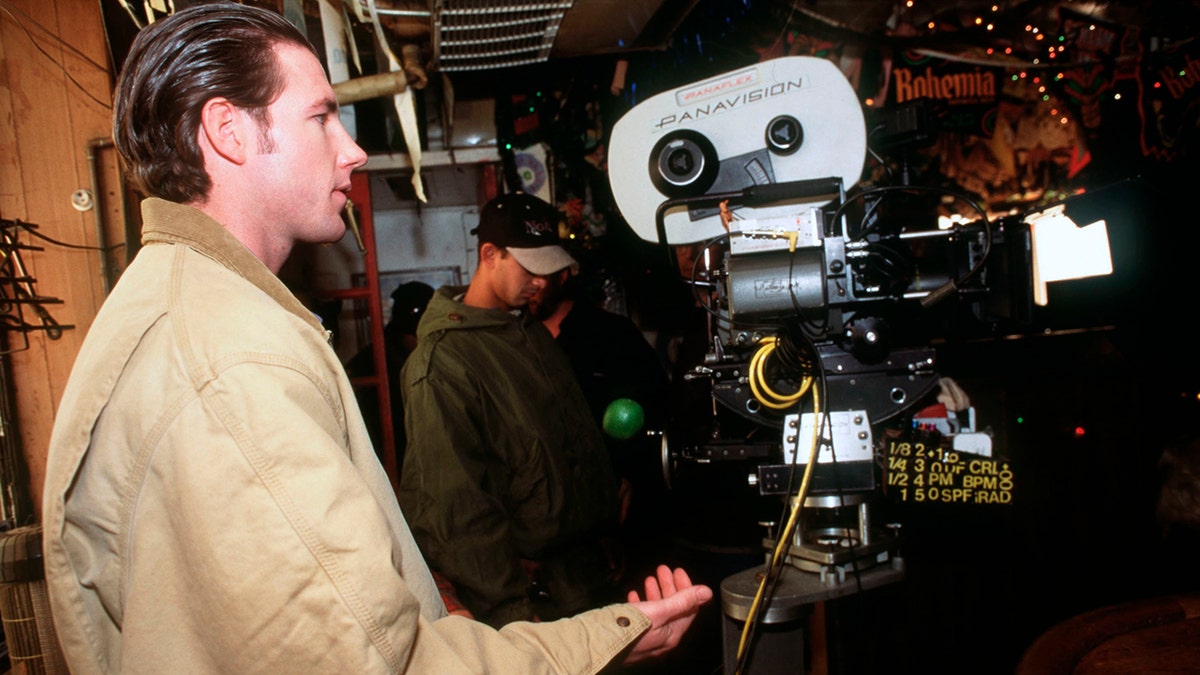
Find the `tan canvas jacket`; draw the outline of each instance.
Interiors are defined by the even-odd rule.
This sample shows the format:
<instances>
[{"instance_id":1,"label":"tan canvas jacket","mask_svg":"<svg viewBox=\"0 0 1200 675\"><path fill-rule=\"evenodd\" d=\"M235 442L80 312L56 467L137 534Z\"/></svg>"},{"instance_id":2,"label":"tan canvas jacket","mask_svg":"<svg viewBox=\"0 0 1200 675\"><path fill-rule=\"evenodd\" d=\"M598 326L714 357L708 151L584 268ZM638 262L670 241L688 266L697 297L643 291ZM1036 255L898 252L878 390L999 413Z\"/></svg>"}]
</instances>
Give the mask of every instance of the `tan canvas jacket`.
<instances>
[{"instance_id":1,"label":"tan canvas jacket","mask_svg":"<svg viewBox=\"0 0 1200 675\"><path fill-rule=\"evenodd\" d=\"M511 625L500 631L446 613L365 432L352 390L320 324L267 268L222 227L194 209L160 200L144 201L144 247L123 275L89 330L61 402L51 440L43 505L45 565L55 625L72 672L221 673L595 673L649 627L646 616L629 605L616 605L561 622Z\"/></svg>"}]
</instances>

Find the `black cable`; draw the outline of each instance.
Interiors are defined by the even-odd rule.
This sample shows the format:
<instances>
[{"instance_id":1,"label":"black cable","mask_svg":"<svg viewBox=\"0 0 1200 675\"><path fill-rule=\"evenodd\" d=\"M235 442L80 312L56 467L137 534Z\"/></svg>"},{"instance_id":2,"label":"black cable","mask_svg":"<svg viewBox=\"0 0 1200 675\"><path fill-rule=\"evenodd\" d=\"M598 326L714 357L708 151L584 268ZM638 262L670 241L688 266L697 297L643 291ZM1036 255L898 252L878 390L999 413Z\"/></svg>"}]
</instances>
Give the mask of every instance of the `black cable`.
<instances>
[{"instance_id":1,"label":"black cable","mask_svg":"<svg viewBox=\"0 0 1200 675\"><path fill-rule=\"evenodd\" d=\"M106 247L73 244L61 241L42 234L36 230L36 226L19 220L14 221L14 223L30 234L49 243L62 247L71 249L90 250L107 252L119 249L124 247L126 243L121 243Z\"/></svg>"},{"instance_id":2,"label":"black cable","mask_svg":"<svg viewBox=\"0 0 1200 675\"><path fill-rule=\"evenodd\" d=\"M860 531L857 538L846 532L839 539L839 543L844 539L849 545L851 565L856 588L855 592L857 608L861 617L865 618L866 614L863 597L864 590L861 577L861 570L858 564L858 556L857 551L858 545L865 533ZM836 454L835 444L830 443L831 465L837 495L842 508L846 507L845 493L840 474L840 466ZM821 377L821 386L825 386L823 371Z\"/></svg>"},{"instance_id":3,"label":"black cable","mask_svg":"<svg viewBox=\"0 0 1200 675\"><path fill-rule=\"evenodd\" d=\"M789 254L788 287L789 298L795 313L800 320L801 329L805 332L806 337L812 339L814 335L823 336L829 325L829 316L828 312L823 313L819 322L815 319L804 318L803 313L795 294L795 287L792 281L794 274L794 266L796 254L796 250L792 249Z\"/></svg>"},{"instance_id":4,"label":"black cable","mask_svg":"<svg viewBox=\"0 0 1200 675\"><path fill-rule=\"evenodd\" d=\"M843 508L846 506L845 494L840 474L840 469L834 445L831 441L830 445L831 459L831 466L833 474L835 486L838 496L839 501ZM861 594L863 590L861 578L861 572L858 566L856 549L857 547L856 538L851 536L845 537L849 544L851 562L856 583L856 587L857 593ZM859 532L857 541L861 541L865 533Z\"/></svg>"},{"instance_id":5,"label":"black cable","mask_svg":"<svg viewBox=\"0 0 1200 675\"><path fill-rule=\"evenodd\" d=\"M44 56L56 67L61 71L66 78L86 96L106 110L112 110L111 104L105 102L94 95L72 76L70 72L37 42L21 20L17 17L14 11L18 12L37 25L28 15L18 9L6 0L0 0L0 10L7 14L10 18L24 33L36 50ZM97 63L81 52L55 35L50 35L60 46L64 47L95 67L99 70L107 73L107 68Z\"/></svg>"}]
</instances>

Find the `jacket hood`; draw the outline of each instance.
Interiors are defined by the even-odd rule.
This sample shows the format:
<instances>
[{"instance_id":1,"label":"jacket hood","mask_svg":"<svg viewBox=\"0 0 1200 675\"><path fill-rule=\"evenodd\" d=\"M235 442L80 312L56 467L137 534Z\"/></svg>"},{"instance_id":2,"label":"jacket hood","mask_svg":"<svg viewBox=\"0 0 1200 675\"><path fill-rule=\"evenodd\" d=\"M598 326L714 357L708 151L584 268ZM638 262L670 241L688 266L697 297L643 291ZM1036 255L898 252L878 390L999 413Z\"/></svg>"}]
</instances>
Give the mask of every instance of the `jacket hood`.
<instances>
[{"instance_id":1,"label":"jacket hood","mask_svg":"<svg viewBox=\"0 0 1200 675\"><path fill-rule=\"evenodd\" d=\"M493 309L485 309L466 305L458 300L468 289L464 286L443 286L437 290L430 300L417 329L418 341L436 333L452 330L468 330L489 328L516 323L528 323L534 320L527 312L521 311L515 312Z\"/></svg>"}]
</instances>

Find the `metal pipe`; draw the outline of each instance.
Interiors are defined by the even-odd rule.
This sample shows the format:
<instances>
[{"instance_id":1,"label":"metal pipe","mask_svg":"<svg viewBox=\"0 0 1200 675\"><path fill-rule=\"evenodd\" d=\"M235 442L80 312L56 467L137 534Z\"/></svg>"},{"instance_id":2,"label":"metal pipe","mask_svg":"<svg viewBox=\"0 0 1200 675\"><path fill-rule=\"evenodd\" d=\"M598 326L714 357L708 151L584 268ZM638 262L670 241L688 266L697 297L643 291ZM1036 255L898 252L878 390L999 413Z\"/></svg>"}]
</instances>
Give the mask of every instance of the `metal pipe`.
<instances>
[{"instance_id":1,"label":"metal pipe","mask_svg":"<svg viewBox=\"0 0 1200 675\"><path fill-rule=\"evenodd\" d=\"M376 8L375 13L381 16L400 16L405 17L428 18L432 16L432 12L425 10L408 10L381 8Z\"/></svg>"},{"instance_id":2,"label":"metal pipe","mask_svg":"<svg viewBox=\"0 0 1200 675\"><path fill-rule=\"evenodd\" d=\"M859 504L858 511L859 542L863 547L874 543L873 538L870 531L871 529L870 504L865 501Z\"/></svg>"},{"instance_id":3,"label":"metal pipe","mask_svg":"<svg viewBox=\"0 0 1200 675\"><path fill-rule=\"evenodd\" d=\"M100 273L102 278L105 297L109 294L112 286L110 266L108 260L107 239L104 219L101 210L99 196L99 183L97 163L97 149L111 147L114 142L109 138L94 138L88 142L86 152L91 186L90 187L93 196L92 203L100 261Z\"/></svg>"},{"instance_id":4,"label":"metal pipe","mask_svg":"<svg viewBox=\"0 0 1200 675\"><path fill-rule=\"evenodd\" d=\"M332 85L339 105L343 105L379 97L390 96L404 92L407 86L407 76L403 71L394 71L360 77L337 83Z\"/></svg>"},{"instance_id":5,"label":"metal pipe","mask_svg":"<svg viewBox=\"0 0 1200 675\"><path fill-rule=\"evenodd\" d=\"M116 165L117 175L117 190L119 197L120 208L123 220L122 227L125 243L125 268L129 265L141 247L141 229L140 218L131 218L127 199L128 193L127 186L123 175L121 162L117 161Z\"/></svg>"}]
</instances>

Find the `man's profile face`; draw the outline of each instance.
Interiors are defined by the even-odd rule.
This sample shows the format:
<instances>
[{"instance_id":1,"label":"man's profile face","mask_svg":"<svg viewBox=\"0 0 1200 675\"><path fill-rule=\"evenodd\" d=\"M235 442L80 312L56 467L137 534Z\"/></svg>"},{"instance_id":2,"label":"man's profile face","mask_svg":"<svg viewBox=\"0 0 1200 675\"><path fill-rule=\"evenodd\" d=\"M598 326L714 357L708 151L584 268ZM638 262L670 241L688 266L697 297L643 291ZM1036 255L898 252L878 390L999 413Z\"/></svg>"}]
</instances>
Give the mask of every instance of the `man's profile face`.
<instances>
[{"instance_id":1,"label":"man's profile face","mask_svg":"<svg viewBox=\"0 0 1200 675\"><path fill-rule=\"evenodd\" d=\"M270 124L256 141L244 189L253 190L272 225L272 232L282 243L301 242L320 243L338 241L346 230L340 214L346 204L351 172L365 163L366 155L349 136L338 118L336 99L320 63L311 52L293 45L279 44L274 49L284 84L281 94L265 110Z\"/></svg>"}]
</instances>

